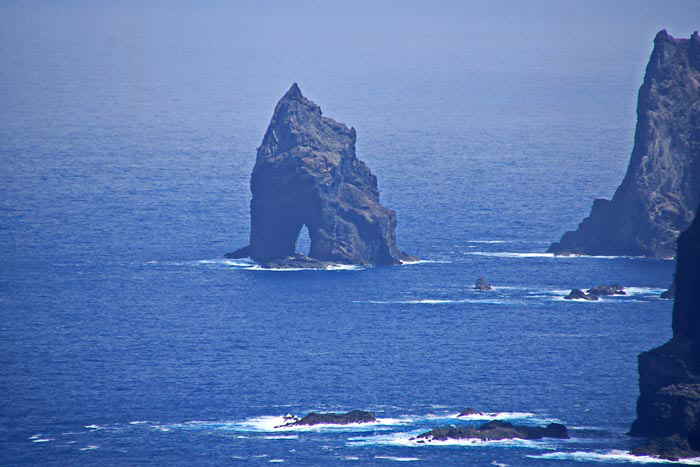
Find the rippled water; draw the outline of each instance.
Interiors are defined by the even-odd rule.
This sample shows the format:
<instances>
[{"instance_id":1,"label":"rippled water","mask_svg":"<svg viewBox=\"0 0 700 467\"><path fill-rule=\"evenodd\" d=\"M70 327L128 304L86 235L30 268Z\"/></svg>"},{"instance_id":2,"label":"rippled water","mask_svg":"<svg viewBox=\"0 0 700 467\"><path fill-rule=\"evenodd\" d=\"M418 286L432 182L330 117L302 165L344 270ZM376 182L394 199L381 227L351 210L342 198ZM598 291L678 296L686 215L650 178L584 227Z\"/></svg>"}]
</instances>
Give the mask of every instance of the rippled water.
<instances>
[{"instance_id":1,"label":"rippled water","mask_svg":"<svg viewBox=\"0 0 700 467\"><path fill-rule=\"evenodd\" d=\"M325 52L313 34L333 30L335 11L320 22L305 5L289 24L281 16L253 17L192 6L141 9L128 2L102 10L77 1L72 9L43 3L30 14L20 2L3 6L2 55L6 61L0 132L0 244L1 369L0 458L2 465L202 465L284 463L295 465L379 465L404 462L428 465L558 465L631 461L624 453L637 442L624 435L633 418L637 393L636 354L669 339L671 303L658 297L671 280L673 261L620 257L554 257L544 253L548 244L585 217L594 196L610 196L622 177L632 142L634 99L657 20L641 21L612 47L603 36L589 36L591 51L564 40L553 45L533 22L508 22L497 48L445 16L433 36L424 30L414 55L393 53L418 33L422 20L403 11L396 21L410 27L385 36L381 21L366 16L362 34L338 35L343 54ZM255 152L274 104L293 80L332 117L358 128L358 154L378 176L383 203L398 212L400 247L424 261L397 267L268 272L247 261L222 260L223 254L247 243L249 180ZM534 425L554 420L570 426L571 440L415 444L409 438L441 424L477 424L481 420L456 418L465 407L476 407L501 419ZM274 429L284 414L369 409L380 417L377 424L290 429ZM630 294L587 303L562 300L570 289L611 283L626 285ZM290 54L279 48L291 23L306 53ZM487 293L471 289L481 275L496 287ZM462 11L473 28L497 24L500 16L482 24ZM677 25L686 17L671 8ZM625 15L610 18L628 25Z\"/></svg>"}]
</instances>

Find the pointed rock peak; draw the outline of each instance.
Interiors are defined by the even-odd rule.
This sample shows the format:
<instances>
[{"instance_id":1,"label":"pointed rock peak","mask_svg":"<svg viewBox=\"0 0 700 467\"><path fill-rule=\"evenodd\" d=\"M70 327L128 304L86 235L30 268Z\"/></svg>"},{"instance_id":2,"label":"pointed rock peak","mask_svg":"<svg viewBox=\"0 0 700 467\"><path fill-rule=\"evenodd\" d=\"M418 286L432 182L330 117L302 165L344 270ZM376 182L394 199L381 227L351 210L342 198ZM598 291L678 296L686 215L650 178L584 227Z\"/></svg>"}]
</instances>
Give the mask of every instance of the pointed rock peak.
<instances>
[{"instance_id":1,"label":"pointed rock peak","mask_svg":"<svg viewBox=\"0 0 700 467\"><path fill-rule=\"evenodd\" d=\"M291 86L290 88L283 97L283 99L291 99L300 100L304 98L298 85L295 81Z\"/></svg>"},{"instance_id":2,"label":"pointed rock peak","mask_svg":"<svg viewBox=\"0 0 700 467\"><path fill-rule=\"evenodd\" d=\"M669 34L665 28L657 33L654 39L654 42L667 41L673 41L673 37Z\"/></svg>"}]
</instances>

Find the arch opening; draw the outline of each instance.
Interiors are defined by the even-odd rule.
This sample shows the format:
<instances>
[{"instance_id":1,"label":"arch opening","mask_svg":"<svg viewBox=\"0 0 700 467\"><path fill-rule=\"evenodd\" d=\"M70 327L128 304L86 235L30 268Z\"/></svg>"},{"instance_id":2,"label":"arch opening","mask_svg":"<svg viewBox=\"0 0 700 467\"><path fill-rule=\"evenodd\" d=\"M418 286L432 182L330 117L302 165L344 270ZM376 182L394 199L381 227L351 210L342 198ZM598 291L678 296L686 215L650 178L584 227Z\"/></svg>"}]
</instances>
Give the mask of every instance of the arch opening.
<instances>
[{"instance_id":1,"label":"arch opening","mask_svg":"<svg viewBox=\"0 0 700 467\"><path fill-rule=\"evenodd\" d=\"M308 226L305 224L303 224L297 235L295 246L295 252L301 253L310 257L311 253L311 237Z\"/></svg>"}]
</instances>

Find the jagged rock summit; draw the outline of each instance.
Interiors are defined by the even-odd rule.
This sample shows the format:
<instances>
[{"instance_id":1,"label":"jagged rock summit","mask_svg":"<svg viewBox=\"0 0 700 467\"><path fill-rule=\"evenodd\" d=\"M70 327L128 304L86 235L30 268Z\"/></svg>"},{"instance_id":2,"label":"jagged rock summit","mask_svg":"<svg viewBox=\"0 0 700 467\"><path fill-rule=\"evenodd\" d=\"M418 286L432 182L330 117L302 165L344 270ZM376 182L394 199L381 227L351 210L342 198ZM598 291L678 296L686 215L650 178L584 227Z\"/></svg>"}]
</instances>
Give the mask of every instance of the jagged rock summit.
<instances>
[{"instance_id":1,"label":"jagged rock summit","mask_svg":"<svg viewBox=\"0 0 700 467\"><path fill-rule=\"evenodd\" d=\"M226 256L234 258L250 257L264 266L269 264L278 267L320 267L332 263L367 265L391 265L414 259L397 248L395 239L396 213L380 204L376 177L355 154L356 130L322 115L320 107L303 96L299 87L295 82L276 106L271 121L257 152L257 157L251 180L251 225L250 244ZM295 245L304 224L308 229L311 244L308 256L295 255Z\"/></svg>"},{"instance_id":2,"label":"jagged rock summit","mask_svg":"<svg viewBox=\"0 0 700 467\"><path fill-rule=\"evenodd\" d=\"M675 282L675 299L673 311L673 336L671 340L659 347L639 355L639 374L640 394L637 405L637 418L631 428L631 434L652 438L649 443L633 452L634 454L659 456L664 458L695 457L700 456L700 216L696 216L690 228L679 236Z\"/></svg>"},{"instance_id":3,"label":"jagged rock summit","mask_svg":"<svg viewBox=\"0 0 700 467\"><path fill-rule=\"evenodd\" d=\"M675 253L675 242L680 232L687 228L695 214L695 209L700 201L700 38L696 32L688 39L676 39L663 30L654 38L654 46L638 96L637 118L634 145L626 175L611 200L595 199L589 218L583 220L576 231L566 232L558 243L553 243L548 251L557 254L620 255L659 257L672 257Z\"/></svg>"}]
</instances>

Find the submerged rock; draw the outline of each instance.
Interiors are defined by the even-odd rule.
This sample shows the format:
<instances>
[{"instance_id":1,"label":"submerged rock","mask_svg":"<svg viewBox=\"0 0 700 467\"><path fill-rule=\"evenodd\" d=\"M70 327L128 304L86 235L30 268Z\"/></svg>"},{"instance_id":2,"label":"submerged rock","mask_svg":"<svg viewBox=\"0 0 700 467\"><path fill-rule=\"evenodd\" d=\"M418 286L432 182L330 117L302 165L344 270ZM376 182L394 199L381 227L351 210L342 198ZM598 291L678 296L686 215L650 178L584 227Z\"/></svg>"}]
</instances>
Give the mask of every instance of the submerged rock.
<instances>
[{"instance_id":1,"label":"submerged rock","mask_svg":"<svg viewBox=\"0 0 700 467\"><path fill-rule=\"evenodd\" d=\"M264 266L290 263L288 258L295 257L296 242L303 225L307 226L311 244L308 258L322 262L365 265L391 265L416 259L402 252L397 248L395 239L396 213L380 204L376 178L355 153L356 130L322 115L320 107L303 96L295 82L278 103L257 154L256 162L251 179L251 229L249 245L227 255L232 258L249 257ZM302 264L308 260L295 260L290 264Z\"/></svg>"},{"instance_id":2,"label":"submerged rock","mask_svg":"<svg viewBox=\"0 0 700 467\"><path fill-rule=\"evenodd\" d=\"M323 424L343 425L361 423L371 423L376 421L376 417L372 412L357 410L353 410L346 413L322 413L312 412L302 418L294 417L287 423L276 427L277 428L295 426L309 426Z\"/></svg>"},{"instance_id":3,"label":"submerged rock","mask_svg":"<svg viewBox=\"0 0 700 467\"><path fill-rule=\"evenodd\" d=\"M700 454L700 216L696 216L690 228L681 234L678 240L678 249L675 279L675 297L672 322L673 334L671 340L659 347L643 353L638 356L640 393L637 405L637 415L629 434L651 438L650 443L637 452L648 452L669 457L694 457Z\"/></svg>"},{"instance_id":4,"label":"submerged rock","mask_svg":"<svg viewBox=\"0 0 700 467\"><path fill-rule=\"evenodd\" d=\"M593 255L625 255L659 257L672 257L675 253L675 242L680 232L688 227L694 216L700 197L700 40L697 31L688 39L675 39L664 30L657 34L638 98L637 117L634 145L626 175L611 200L595 199L589 216L583 220L575 231L566 232L558 243L553 243L547 251L557 254L571 253Z\"/></svg>"},{"instance_id":5,"label":"submerged rock","mask_svg":"<svg viewBox=\"0 0 700 467\"><path fill-rule=\"evenodd\" d=\"M563 298L566 300L584 300L593 301L600 300L598 296L593 294L589 294L579 289L572 289L568 295Z\"/></svg>"},{"instance_id":6,"label":"submerged rock","mask_svg":"<svg viewBox=\"0 0 700 467\"><path fill-rule=\"evenodd\" d=\"M626 292L623 286L617 285L600 285L587 290L587 293L593 295L598 296L622 295L626 295Z\"/></svg>"},{"instance_id":7,"label":"submerged rock","mask_svg":"<svg viewBox=\"0 0 700 467\"><path fill-rule=\"evenodd\" d=\"M484 277L480 277L480 279L479 277L475 283L474 288L474 289L482 291L486 291L494 289L493 288L490 284Z\"/></svg>"},{"instance_id":8,"label":"submerged rock","mask_svg":"<svg viewBox=\"0 0 700 467\"><path fill-rule=\"evenodd\" d=\"M459 426L442 426L417 436L412 440L425 440L430 441L435 440L442 441L452 439L478 439L486 441L491 440L516 439L523 439L560 438L565 439L569 437L567 428L563 425L555 423L551 423L544 427L540 427L516 425L506 422L493 420L478 427Z\"/></svg>"}]
</instances>

